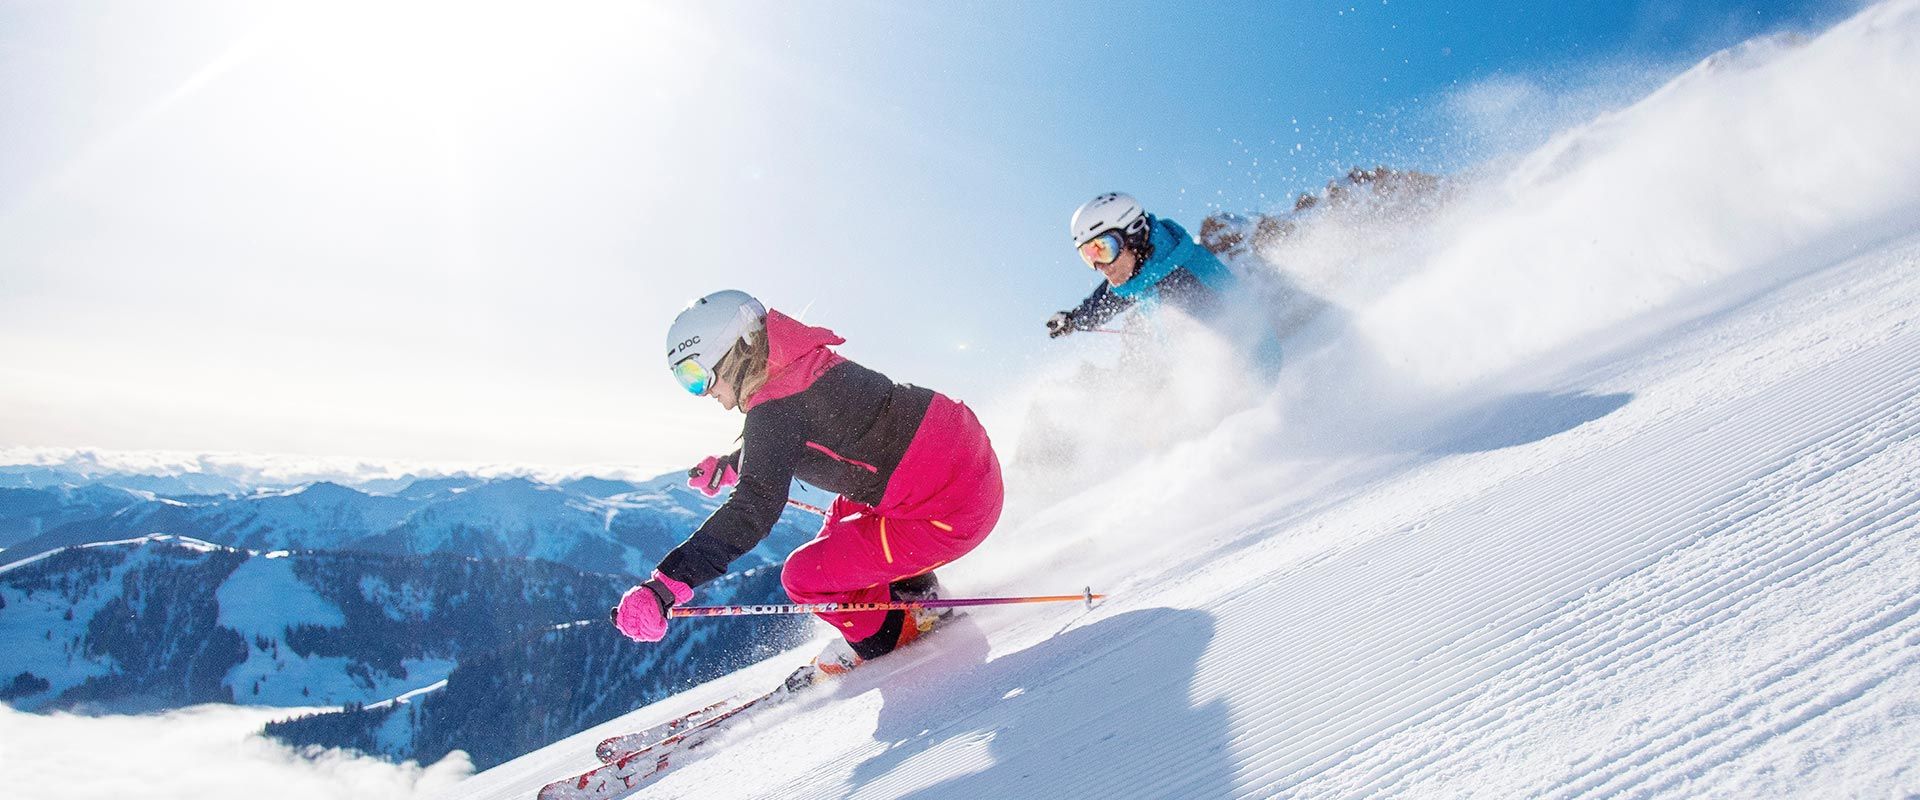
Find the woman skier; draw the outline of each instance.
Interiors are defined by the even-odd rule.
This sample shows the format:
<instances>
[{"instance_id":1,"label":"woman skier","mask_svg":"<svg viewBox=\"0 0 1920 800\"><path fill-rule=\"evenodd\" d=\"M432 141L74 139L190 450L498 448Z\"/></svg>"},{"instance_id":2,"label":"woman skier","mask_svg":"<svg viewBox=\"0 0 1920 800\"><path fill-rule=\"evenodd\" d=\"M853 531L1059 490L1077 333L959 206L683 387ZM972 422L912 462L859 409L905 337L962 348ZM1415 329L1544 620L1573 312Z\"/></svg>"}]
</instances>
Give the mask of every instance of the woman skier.
<instances>
[{"instance_id":1,"label":"woman skier","mask_svg":"<svg viewBox=\"0 0 1920 800\"><path fill-rule=\"evenodd\" d=\"M694 588L727 572L730 563L765 539L783 510L794 478L838 494L816 538L795 550L784 565L782 583L794 603L857 603L932 599L940 589L932 571L978 547L998 521L1004 499L1000 466L988 436L970 408L930 389L895 382L828 349L845 341L831 332L771 311L745 292L726 290L700 298L679 314L668 331L666 363L684 389L746 414L741 448L730 454L706 458L688 482L711 496L730 484L735 492L689 538L660 561L650 579L628 591L611 615L618 629L637 641L658 641L666 635L669 607L689 601ZM792 686L841 672L897 649L933 626L935 616L894 611L819 613L842 636L787 682Z\"/></svg>"}]
</instances>

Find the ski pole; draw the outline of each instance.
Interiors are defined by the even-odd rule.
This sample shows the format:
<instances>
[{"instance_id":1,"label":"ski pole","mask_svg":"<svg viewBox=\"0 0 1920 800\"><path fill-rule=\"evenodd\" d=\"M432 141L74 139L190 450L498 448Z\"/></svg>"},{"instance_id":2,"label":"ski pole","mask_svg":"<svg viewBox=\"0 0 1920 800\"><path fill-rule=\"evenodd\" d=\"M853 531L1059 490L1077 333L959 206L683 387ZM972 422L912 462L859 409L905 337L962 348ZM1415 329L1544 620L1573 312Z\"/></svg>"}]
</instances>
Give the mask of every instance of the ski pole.
<instances>
[{"instance_id":1,"label":"ski pole","mask_svg":"<svg viewBox=\"0 0 1920 800\"><path fill-rule=\"evenodd\" d=\"M1048 603L1082 601L1090 608L1095 600L1104 599L1106 595L1092 593L1090 587L1081 594L1036 596L939 599L934 600L855 603L775 604L671 607L667 615L672 618L764 615L792 615L837 612L881 611L944 608L1035 603Z\"/></svg>"},{"instance_id":2,"label":"ski pole","mask_svg":"<svg viewBox=\"0 0 1920 800\"><path fill-rule=\"evenodd\" d=\"M825 509L797 500L789 498L786 503L795 507L825 518L829 514ZM701 467L696 466L688 470L688 478L695 479L702 477L705 473ZM717 488L716 484L710 480L709 488ZM720 473L716 472L715 481Z\"/></svg>"}]
</instances>

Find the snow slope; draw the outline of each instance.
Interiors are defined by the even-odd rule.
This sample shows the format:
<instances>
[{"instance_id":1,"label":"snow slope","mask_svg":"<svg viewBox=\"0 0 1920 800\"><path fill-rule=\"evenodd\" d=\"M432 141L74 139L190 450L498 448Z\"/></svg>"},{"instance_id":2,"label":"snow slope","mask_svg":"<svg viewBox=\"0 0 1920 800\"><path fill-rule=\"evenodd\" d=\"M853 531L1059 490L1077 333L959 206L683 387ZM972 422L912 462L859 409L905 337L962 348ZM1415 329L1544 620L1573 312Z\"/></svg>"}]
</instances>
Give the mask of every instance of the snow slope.
<instances>
[{"instance_id":1,"label":"snow slope","mask_svg":"<svg viewBox=\"0 0 1920 800\"><path fill-rule=\"evenodd\" d=\"M1445 215L1355 264L1356 279L1330 288L1342 311L1321 323L1323 346L1294 361L1271 397L1203 434L1110 469L1092 487L1066 498L1020 495L985 548L942 572L951 589L980 594L1074 590L1087 582L1114 595L1103 606L984 610L814 696L752 719L641 796L740 797L1907 796L1920 786L1920 525L1920 87L1920 1L1880 4L1810 41L1765 40L1713 58L1634 106L1601 116L1475 186ZM802 656L796 652L471 777L448 796L528 799L541 784L590 767L599 736L650 724L719 696L768 686Z\"/></svg>"},{"instance_id":2,"label":"snow slope","mask_svg":"<svg viewBox=\"0 0 1920 800\"><path fill-rule=\"evenodd\" d=\"M355 660L340 656L303 655L287 643L288 629L305 624L339 629L348 623L341 609L296 576L293 555L273 554L247 560L218 588L219 625L232 630L249 643L244 661L230 668L222 682L247 704L293 707L316 703L364 702L369 697L393 697L425 685L441 684L458 663L450 658L401 659L403 678L376 671L355 672L351 667ZM409 598L383 598L376 594L370 599L380 606L423 617L433 609L407 603Z\"/></svg>"}]
</instances>

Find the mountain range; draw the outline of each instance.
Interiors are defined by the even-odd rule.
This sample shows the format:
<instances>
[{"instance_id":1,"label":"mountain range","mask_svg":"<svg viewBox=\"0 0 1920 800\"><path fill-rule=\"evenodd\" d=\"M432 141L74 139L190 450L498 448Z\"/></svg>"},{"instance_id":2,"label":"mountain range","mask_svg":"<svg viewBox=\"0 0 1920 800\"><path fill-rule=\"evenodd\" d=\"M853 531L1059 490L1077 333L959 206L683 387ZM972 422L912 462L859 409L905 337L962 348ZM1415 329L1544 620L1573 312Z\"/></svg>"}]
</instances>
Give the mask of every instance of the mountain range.
<instances>
[{"instance_id":1,"label":"mountain range","mask_svg":"<svg viewBox=\"0 0 1920 800\"><path fill-rule=\"evenodd\" d=\"M522 477L432 477L370 491L326 481L287 487L224 485L214 476L85 475L43 468L0 467L0 596L0 699L21 710L138 713L209 703L340 709L269 726L273 735L291 743L351 747L397 759L435 760L459 748L486 765L510 759L560 734L598 723L790 646L807 628L799 619L724 620L680 629L659 647L635 647L604 623L606 609L722 502L697 494L673 474L640 483L589 477L553 483ZM794 510L729 575L701 589L702 602L783 602L775 563L813 535L817 520Z\"/></svg>"},{"instance_id":2,"label":"mountain range","mask_svg":"<svg viewBox=\"0 0 1920 800\"><path fill-rule=\"evenodd\" d=\"M2 473L15 485L0 490L0 567L65 547L156 534L176 535L247 550L346 550L403 555L444 554L488 558L538 558L590 571L645 575L655 562L694 529L721 502L687 488L672 474L641 483L584 477L556 484L524 477L419 479L386 494L324 481L290 487L215 494L183 493L214 481L181 476L136 480L121 475L91 478L43 469ZM793 510L763 545L743 562L743 568L779 561L794 543L808 539L818 520ZM134 487L170 487L174 494Z\"/></svg>"},{"instance_id":3,"label":"mountain range","mask_svg":"<svg viewBox=\"0 0 1920 800\"><path fill-rule=\"evenodd\" d=\"M22 710L139 713L213 702L293 707L334 706L340 709L269 726L272 733L291 743L352 747L398 759L435 760L458 748L487 764L502 762L566 732L602 722L792 645L806 631L804 618L759 618L680 627L660 646L636 647L604 623L606 611L633 582L632 576L592 573L537 559L302 550L261 553L183 537L159 535L66 548L0 571L0 699ZM745 569L701 588L702 602L766 603L783 600L777 569Z\"/></svg>"}]
</instances>

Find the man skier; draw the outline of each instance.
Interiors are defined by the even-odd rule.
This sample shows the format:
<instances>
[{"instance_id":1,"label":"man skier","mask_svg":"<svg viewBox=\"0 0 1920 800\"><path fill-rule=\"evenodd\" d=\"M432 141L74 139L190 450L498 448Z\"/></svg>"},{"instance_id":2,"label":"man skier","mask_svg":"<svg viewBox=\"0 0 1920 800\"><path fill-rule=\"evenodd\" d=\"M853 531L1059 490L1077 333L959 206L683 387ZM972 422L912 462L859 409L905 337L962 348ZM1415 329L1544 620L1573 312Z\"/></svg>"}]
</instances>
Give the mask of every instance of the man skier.
<instances>
[{"instance_id":1,"label":"man skier","mask_svg":"<svg viewBox=\"0 0 1920 800\"><path fill-rule=\"evenodd\" d=\"M689 538L661 560L650 579L628 591L611 614L618 629L637 641L658 641L666 635L669 607L689 601L694 588L727 572L729 564L764 540L783 510L794 478L838 494L816 538L795 550L784 565L782 583L794 603L858 603L933 599L940 589L933 571L979 546L998 521L1004 499L1000 465L983 426L967 406L929 389L895 382L830 350L845 341L827 329L805 325L739 291L727 290L697 300L677 317L668 333L666 363L684 389L746 415L741 449L704 460L689 483L713 497L725 485L735 491ZM842 636L787 681L794 688L891 652L934 626L934 614L893 611L819 613Z\"/></svg>"},{"instance_id":2,"label":"man skier","mask_svg":"<svg viewBox=\"0 0 1920 800\"><path fill-rule=\"evenodd\" d=\"M1280 341L1271 326L1257 319L1256 309L1234 308L1229 301L1244 293L1240 280L1211 252L1194 241L1178 223L1147 214L1133 196L1107 192L1083 204L1072 217L1069 229L1081 258L1105 278L1077 308L1055 312L1045 323L1050 337L1057 338L1079 331L1096 330L1129 308L1151 309L1161 304L1172 306L1237 342L1262 373L1277 373L1281 358Z\"/></svg>"}]
</instances>

